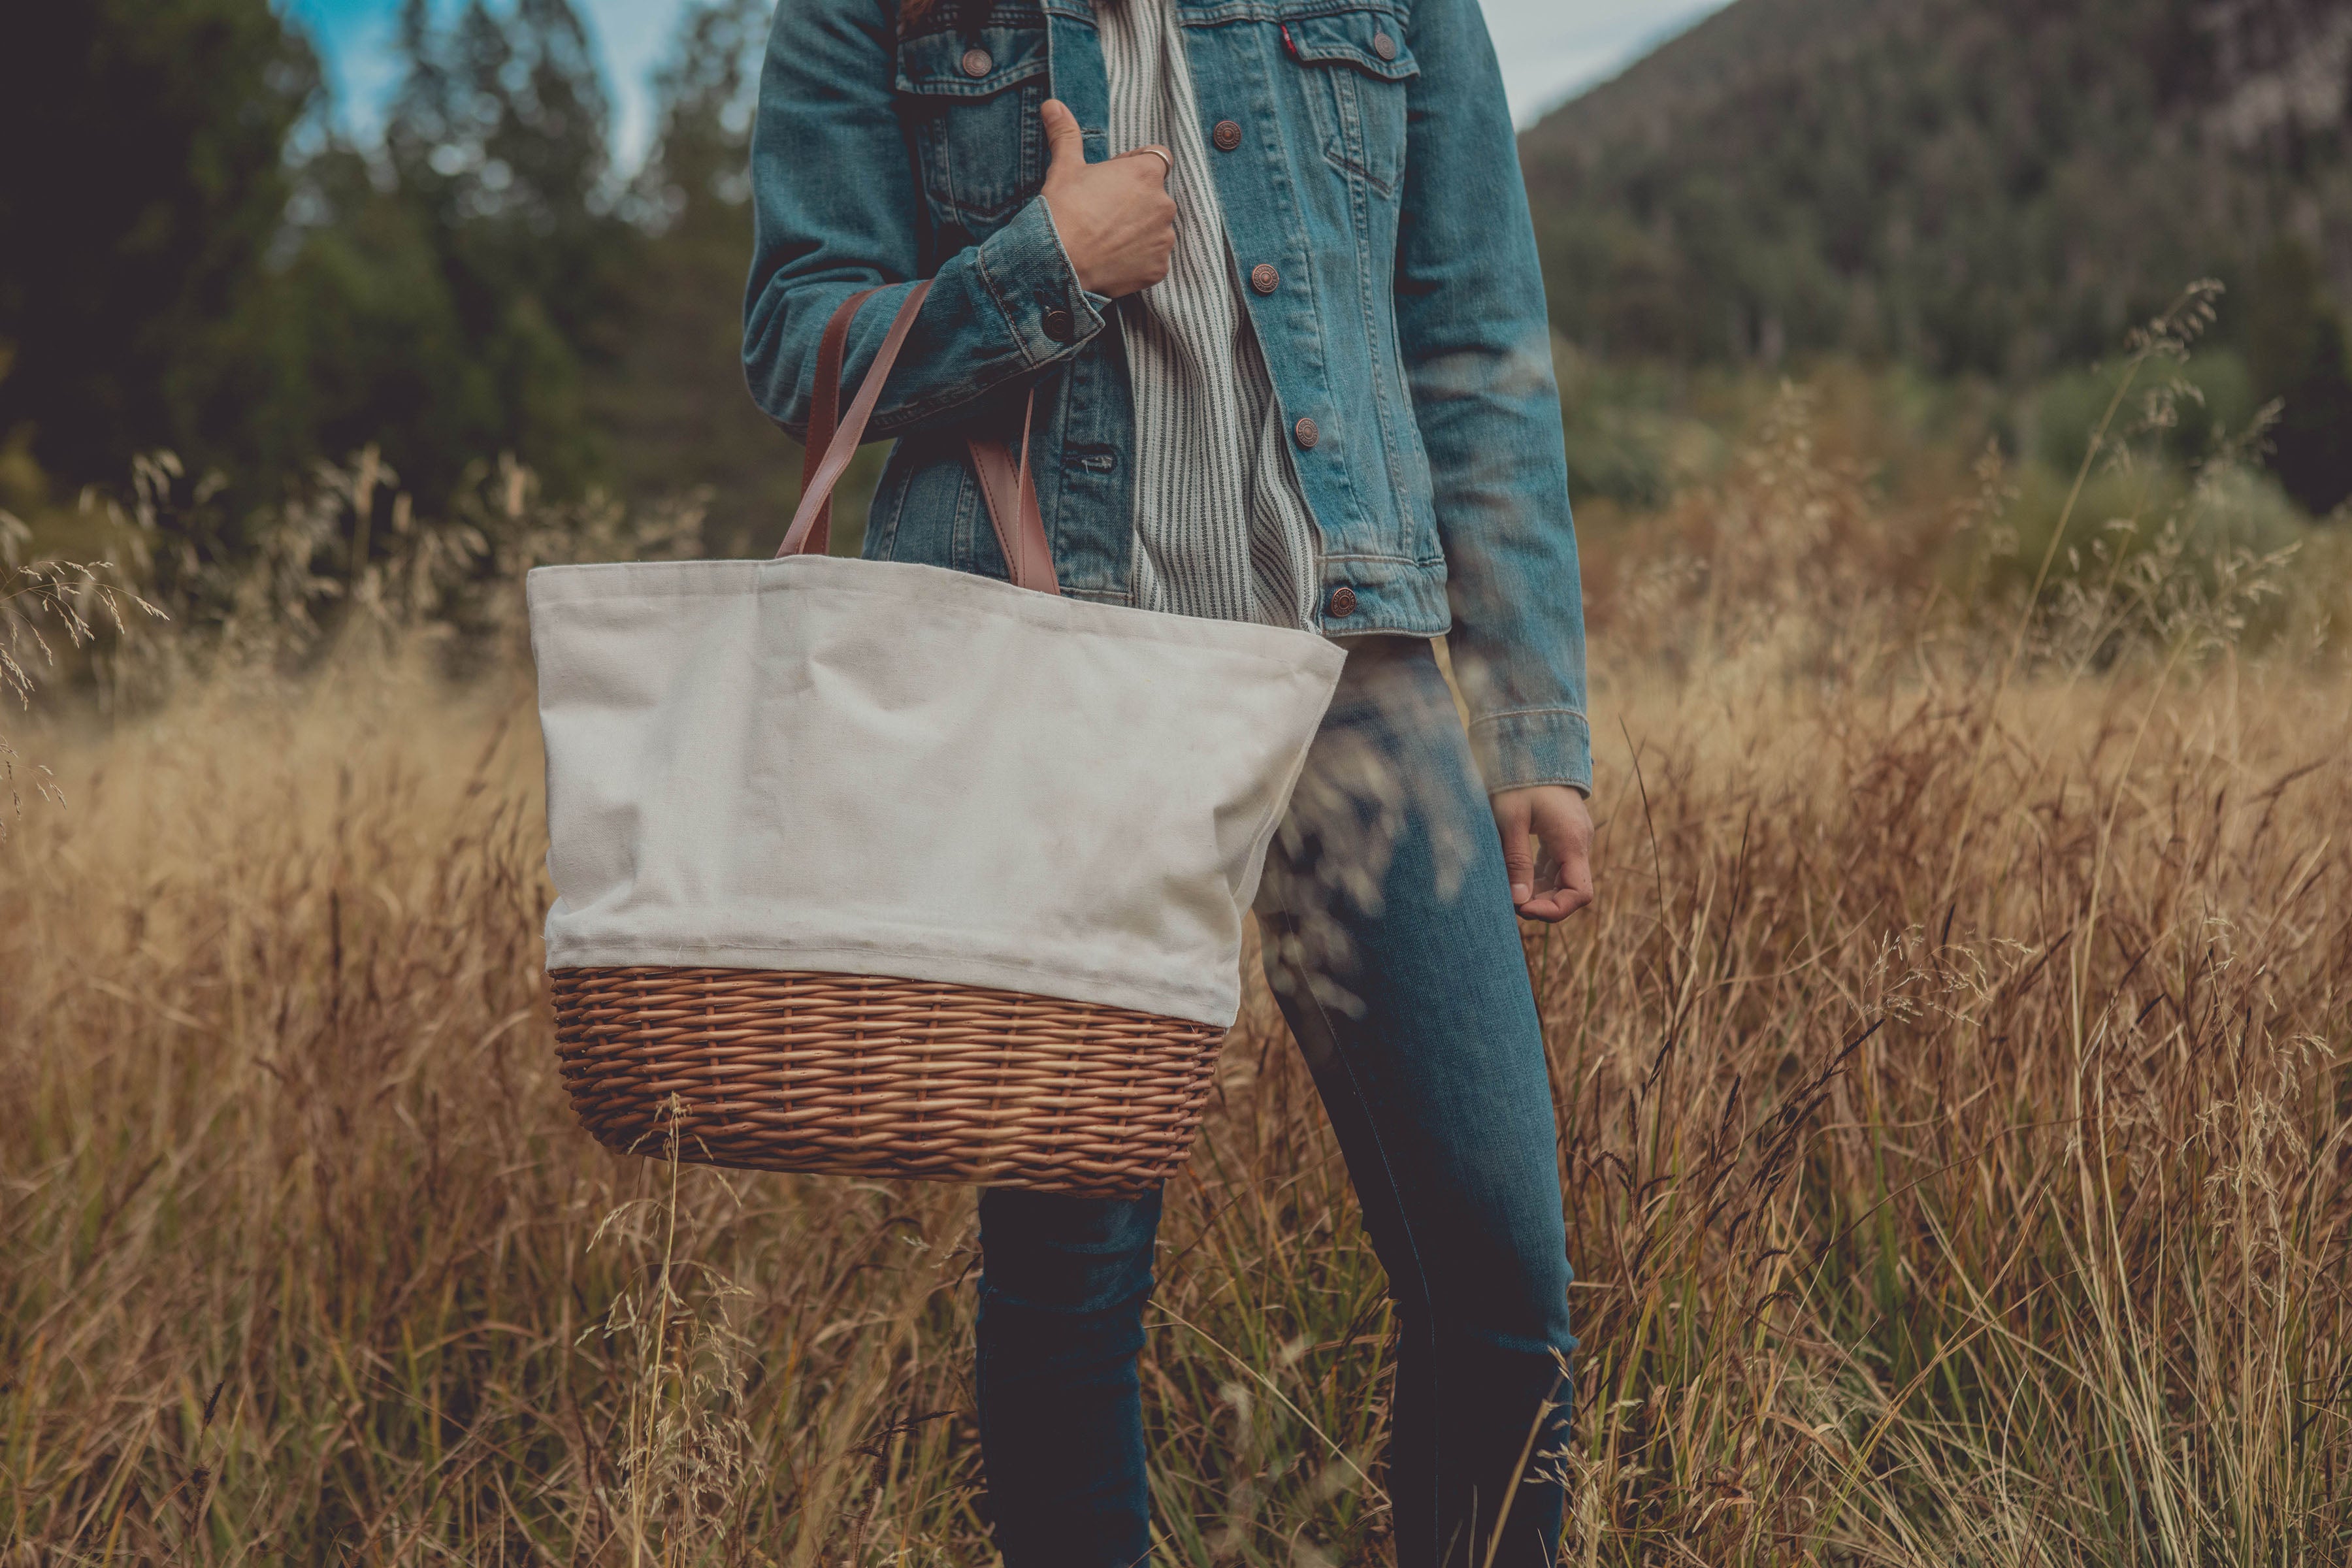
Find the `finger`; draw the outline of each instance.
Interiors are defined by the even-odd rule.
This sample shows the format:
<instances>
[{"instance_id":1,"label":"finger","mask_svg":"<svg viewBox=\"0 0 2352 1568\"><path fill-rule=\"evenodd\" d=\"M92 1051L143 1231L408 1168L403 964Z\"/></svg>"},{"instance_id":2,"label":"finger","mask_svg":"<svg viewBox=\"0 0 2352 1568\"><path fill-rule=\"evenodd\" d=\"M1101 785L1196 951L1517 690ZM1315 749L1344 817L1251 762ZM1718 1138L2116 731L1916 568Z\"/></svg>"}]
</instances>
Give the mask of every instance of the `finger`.
<instances>
[{"instance_id":1,"label":"finger","mask_svg":"<svg viewBox=\"0 0 2352 1568\"><path fill-rule=\"evenodd\" d=\"M1532 920L1563 920L1592 902L1592 821L1582 799L1563 790L1545 790L1528 808L1544 851L1538 879L1539 897L1518 911Z\"/></svg>"},{"instance_id":2,"label":"finger","mask_svg":"<svg viewBox=\"0 0 2352 1568\"><path fill-rule=\"evenodd\" d=\"M1172 172L1172 155L1166 147L1157 144L1149 144L1136 149L1131 153L1122 156L1137 158L1148 157L1153 160L1158 168L1161 183L1164 186Z\"/></svg>"},{"instance_id":3,"label":"finger","mask_svg":"<svg viewBox=\"0 0 2352 1568\"><path fill-rule=\"evenodd\" d=\"M1549 888L1519 908L1520 916L1549 922L1560 921L1591 905L1594 898L1589 859L1580 856L1559 867L1557 886Z\"/></svg>"},{"instance_id":4,"label":"finger","mask_svg":"<svg viewBox=\"0 0 2352 1568\"><path fill-rule=\"evenodd\" d=\"M1561 921L1588 906L1591 901L1589 894L1579 894L1563 888L1559 890L1541 894L1517 908L1517 912L1520 918L1551 923Z\"/></svg>"},{"instance_id":5,"label":"finger","mask_svg":"<svg viewBox=\"0 0 2352 1568\"><path fill-rule=\"evenodd\" d=\"M1540 900L1550 912L1537 918L1560 919L1590 905L1593 900L1593 878L1591 860L1591 832L1589 816L1580 800L1566 805L1537 813L1535 825L1552 872Z\"/></svg>"},{"instance_id":6,"label":"finger","mask_svg":"<svg viewBox=\"0 0 2352 1568\"><path fill-rule=\"evenodd\" d=\"M1534 856L1529 838L1529 807L1525 798L1506 798L1496 800L1494 807L1513 906L1524 905L1534 894Z\"/></svg>"},{"instance_id":7,"label":"finger","mask_svg":"<svg viewBox=\"0 0 2352 1568\"><path fill-rule=\"evenodd\" d=\"M1083 132L1074 115L1059 100L1047 100L1041 108L1041 120L1047 141L1050 164L1056 169L1066 165L1083 166L1086 163Z\"/></svg>"}]
</instances>

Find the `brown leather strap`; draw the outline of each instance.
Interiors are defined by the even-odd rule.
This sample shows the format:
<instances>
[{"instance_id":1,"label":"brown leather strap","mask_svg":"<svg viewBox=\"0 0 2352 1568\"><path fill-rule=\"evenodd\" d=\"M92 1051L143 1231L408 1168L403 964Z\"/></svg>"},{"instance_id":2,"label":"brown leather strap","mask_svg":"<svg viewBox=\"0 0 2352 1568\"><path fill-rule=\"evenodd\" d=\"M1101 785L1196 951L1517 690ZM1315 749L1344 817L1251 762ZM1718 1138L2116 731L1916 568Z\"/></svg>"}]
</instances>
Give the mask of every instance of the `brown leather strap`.
<instances>
[{"instance_id":1,"label":"brown leather strap","mask_svg":"<svg viewBox=\"0 0 2352 1568\"><path fill-rule=\"evenodd\" d=\"M834 437L836 427L843 363L848 331L858 308L879 289L866 289L849 297L833 314L821 339L807 442L804 447L802 489L803 495L810 489L816 471ZM829 493L824 500L809 537L806 552L822 554L829 552L832 508Z\"/></svg>"},{"instance_id":2,"label":"brown leather strap","mask_svg":"<svg viewBox=\"0 0 2352 1568\"><path fill-rule=\"evenodd\" d=\"M911 287L845 416L835 418L841 369L850 323L872 289L853 296L837 308L822 339L799 507L777 555L823 552L828 547L832 491L852 459L883 387L930 286L927 280ZM1035 396L1033 387L1024 408L1022 444L1017 461L1006 442L972 438L967 444L1012 581L1021 586L1058 596L1059 589L1030 465L1030 447Z\"/></svg>"},{"instance_id":3,"label":"brown leather strap","mask_svg":"<svg viewBox=\"0 0 2352 1568\"><path fill-rule=\"evenodd\" d=\"M1030 466L1029 447L1034 426L1035 394L1033 386L1024 406L1021 448L1017 463L1006 443L971 438L967 444L1007 566L1009 579L1019 586L1058 596L1060 591Z\"/></svg>"},{"instance_id":4,"label":"brown leather strap","mask_svg":"<svg viewBox=\"0 0 2352 1568\"><path fill-rule=\"evenodd\" d=\"M928 280L910 287L862 384L804 484L799 506L776 556L811 552L816 516L828 510L832 490L854 457L883 386L929 288ZM858 300L850 300L835 311L835 321L855 314Z\"/></svg>"}]
</instances>

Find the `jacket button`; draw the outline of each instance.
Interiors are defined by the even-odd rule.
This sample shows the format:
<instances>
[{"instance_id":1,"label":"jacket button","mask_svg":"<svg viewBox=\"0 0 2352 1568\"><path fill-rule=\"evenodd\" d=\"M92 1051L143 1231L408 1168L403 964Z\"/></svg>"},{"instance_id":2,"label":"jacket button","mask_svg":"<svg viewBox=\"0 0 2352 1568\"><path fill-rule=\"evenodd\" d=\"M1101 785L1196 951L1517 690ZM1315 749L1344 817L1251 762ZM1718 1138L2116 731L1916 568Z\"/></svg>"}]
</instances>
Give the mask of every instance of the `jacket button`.
<instances>
[{"instance_id":1,"label":"jacket button","mask_svg":"<svg viewBox=\"0 0 2352 1568\"><path fill-rule=\"evenodd\" d=\"M1041 325L1044 334L1054 342L1067 343L1075 335L1075 321L1072 312L1063 308L1048 309L1043 315Z\"/></svg>"},{"instance_id":2,"label":"jacket button","mask_svg":"<svg viewBox=\"0 0 2352 1568\"><path fill-rule=\"evenodd\" d=\"M1297 443L1302 448L1313 449L1319 439L1319 428L1316 420L1309 416L1302 416L1295 423L1294 433Z\"/></svg>"},{"instance_id":3,"label":"jacket button","mask_svg":"<svg viewBox=\"0 0 2352 1568\"><path fill-rule=\"evenodd\" d=\"M1223 120L1217 122L1212 131L1212 139L1216 148L1224 152L1232 152L1238 148L1243 139L1243 131L1238 122L1231 120Z\"/></svg>"},{"instance_id":4,"label":"jacket button","mask_svg":"<svg viewBox=\"0 0 2352 1568\"><path fill-rule=\"evenodd\" d=\"M1376 55L1384 61L1392 61L1398 54L1398 46L1394 39L1383 30L1376 32L1372 40L1372 47Z\"/></svg>"},{"instance_id":5,"label":"jacket button","mask_svg":"<svg viewBox=\"0 0 2352 1568\"><path fill-rule=\"evenodd\" d=\"M992 57L986 49L975 47L967 50L961 58L961 68L968 77L976 79L985 77L993 67Z\"/></svg>"},{"instance_id":6,"label":"jacket button","mask_svg":"<svg viewBox=\"0 0 2352 1568\"><path fill-rule=\"evenodd\" d=\"M1270 295L1277 289L1280 284L1280 273L1272 264L1261 263L1253 268L1250 274L1251 286L1261 295Z\"/></svg>"},{"instance_id":7,"label":"jacket button","mask_svg":"<svg viewBox=\"0 0 2352 1568\"><path fill-rule=\"evenodd\" d=\"M1328 614L1334 618L1345 618L1352 615L1357 606L1357 596L1351 587L1341 585L1333 591L1328 602Z\"/></svg>"}]
</instances>

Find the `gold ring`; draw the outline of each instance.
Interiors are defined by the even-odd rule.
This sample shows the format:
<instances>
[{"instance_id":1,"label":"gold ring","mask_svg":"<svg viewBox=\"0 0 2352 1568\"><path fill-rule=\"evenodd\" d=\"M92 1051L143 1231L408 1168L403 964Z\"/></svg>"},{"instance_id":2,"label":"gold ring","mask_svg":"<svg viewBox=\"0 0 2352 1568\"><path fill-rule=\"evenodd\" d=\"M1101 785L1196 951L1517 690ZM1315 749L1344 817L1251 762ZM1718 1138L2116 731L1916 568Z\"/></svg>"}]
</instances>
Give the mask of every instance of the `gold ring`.
<instances>
[{"instance_id":1,"label":"gold ring","mask_svg":"<svg viewBox=\"0 0 2352 1568\"><path fill-rule=\"evenodd\" d=\"M1157 145L1148 145L1136 150L1138 153L1148 153L1158 157L1162 161L1164 167L1163 178L1172 175L1172 156L1167 152Z\"/></svg>"}]
</instances>

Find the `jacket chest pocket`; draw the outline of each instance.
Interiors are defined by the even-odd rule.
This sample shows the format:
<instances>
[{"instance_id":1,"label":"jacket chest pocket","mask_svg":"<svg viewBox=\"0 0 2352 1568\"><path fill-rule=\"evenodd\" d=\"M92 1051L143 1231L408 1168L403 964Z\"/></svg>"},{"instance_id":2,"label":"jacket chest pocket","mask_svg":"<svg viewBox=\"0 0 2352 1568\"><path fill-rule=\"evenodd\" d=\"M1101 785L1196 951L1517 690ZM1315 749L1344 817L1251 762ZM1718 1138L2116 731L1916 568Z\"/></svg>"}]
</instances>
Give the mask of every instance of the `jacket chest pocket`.
<instances>
[{"instance_id":1,"label":"jacket chest pocket","mask_svg":"<svg viewBox=\"0 0 2352 1568\"><path fill-rule=\"evenodd\" d=\"M1041 188L1045 159L1039 111L1048 94L1048 54L1043 26L987 27L976 36L948 31L906 39L898 46L897 89L928 205L943 250L951 251L988 237Z\"/></svg>"},{"instance_id":2,"label":"jacket chest pocket","mask_svg":"<svg viewBox=\"0 0 2352 1568\"><path fill-rule=\"evenodd\" d=\"M1405 44L1405 18L1388 10L1368 8L1290 17L1283 22L1287 51L1303 72L1307 102L1328 161L1343 171L1360 175L1384 195L1393 195L1404 171L1408 83L1421 73Z\"/></svg>"}]
</instances>

